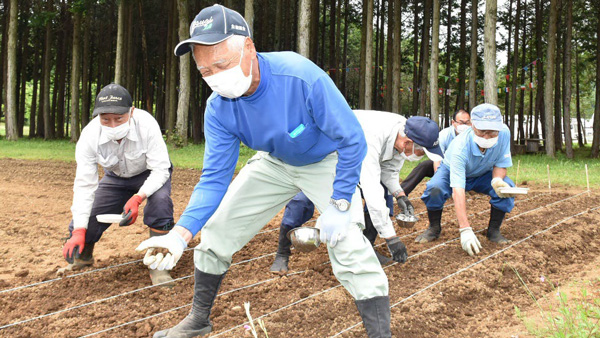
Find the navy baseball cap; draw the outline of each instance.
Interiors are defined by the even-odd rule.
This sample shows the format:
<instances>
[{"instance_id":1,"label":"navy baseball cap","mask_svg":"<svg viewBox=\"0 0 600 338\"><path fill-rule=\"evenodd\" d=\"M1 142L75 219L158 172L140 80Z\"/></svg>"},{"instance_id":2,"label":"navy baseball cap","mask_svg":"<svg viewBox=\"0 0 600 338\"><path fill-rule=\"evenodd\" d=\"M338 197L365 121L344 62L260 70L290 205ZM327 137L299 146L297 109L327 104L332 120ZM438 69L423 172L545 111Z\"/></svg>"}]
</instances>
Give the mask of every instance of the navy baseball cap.
<instances>
[{"instance_id":1,"label":"navy baseball cap","mask_svg":"<svg viewBox=\"0 0 600 338\"><path fill-rule=\"evenodd\" d=\"M96 97L93 113L93 117L103 113L122 114L128 113L133 105L132 99L128 91L123 87L115 83L111 83L103 88Z\"/></svg>"},{"instance_id":2,"label":"navy baseball cap","mask_svg":"<svg viewBox=\"0 0 600 338\"><path fill-rule=\"evenodd\" d=\"M179 43L174 50L175 56L182 56L192 50L192 44L214 45L219 43L234 35L238 35L242 36L251 37L251 31L245 19L237 12L221 5L216 4L212 6L204 8L200 12L195 18L190 25L190 38Z\"/></svg>"},{"instance_id":3,"label":"navy baseball cap","mask_svg":"<svg viewBox=\"0 0 600 338\"><path fill-rule=\"evenodd\" d=\"M503 123L501 113L498 107L496 105L485 103L477 106L472 109L471 114L471 121L474 127L479 130L489 130L500 131L503 127Z\"/></svg>"},{"instance_id":4,"label":"navy baseball cap","mask_svg":"<svg viewBox=\"0 0 600 338\"><path fill-rule=\"evenodd\" d=\"M422 116L413 116L408 119L405 126L405 135L409 138L416 144L425 148L429 152L443 157L443 154L439 145L438 136L439 138L439 126L432 120Z\"/></svg>"}]
</instances>

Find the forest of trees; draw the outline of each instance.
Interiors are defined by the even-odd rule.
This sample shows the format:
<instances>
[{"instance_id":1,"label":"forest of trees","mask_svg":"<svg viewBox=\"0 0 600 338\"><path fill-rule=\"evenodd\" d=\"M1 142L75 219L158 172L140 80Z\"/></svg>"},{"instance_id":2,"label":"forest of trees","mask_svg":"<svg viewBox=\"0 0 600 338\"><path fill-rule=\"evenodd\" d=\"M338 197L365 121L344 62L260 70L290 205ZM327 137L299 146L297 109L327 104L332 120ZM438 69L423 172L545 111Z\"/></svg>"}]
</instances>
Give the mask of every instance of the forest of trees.
<instances>
[{"instance_id":1,"label":"forest of trees","mask_svg":"<svg viewBox=\"0 0 600 338\"><path fill-rule=\"evenodd\" d=\"M563 150L570 159L573 155L573 140L581 147L591 142L591 157L598 157L600 146L600 0L586 0L258 0L193 1L187 0L0 0L0 66L2 70L0 85L0 121L5 122L6 138L12 140L23 137L51 139L66 138L76 141L82 128L90 121L95 96L102 87L112 82L120 83L131 92L136 106L153 114L170 141L179 144L203 142L202 124L205 101L212 91L201 79L189 55L177 58L172 51L179 41L188 37L190 20L204 7L218 2L243 14L253 30L253 40L259 52L293 50L305 55L328 73L353 108L385 110L402 114L429 116L443 127L448 126L454 111L460 108L468 109L483 102L496 103L504 113L505 121L515 137L514 147L524 147L526 140L542 139L547 155L552 156ZM593 118L593 138L584 132Z\"/></svg>"}]
</instances>

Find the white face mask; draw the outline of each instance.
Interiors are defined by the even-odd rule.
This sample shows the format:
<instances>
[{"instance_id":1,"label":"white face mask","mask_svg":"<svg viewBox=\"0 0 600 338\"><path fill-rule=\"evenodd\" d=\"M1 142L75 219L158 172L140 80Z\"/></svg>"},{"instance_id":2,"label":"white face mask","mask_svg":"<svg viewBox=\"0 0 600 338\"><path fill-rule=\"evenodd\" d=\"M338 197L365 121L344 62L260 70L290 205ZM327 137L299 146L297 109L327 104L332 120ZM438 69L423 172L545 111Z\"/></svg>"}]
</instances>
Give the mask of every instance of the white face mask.
<instances>
[{"instance_id":1,"label":"white face mask","mask_svg":"<svg viewBox=\"0 0 600 338\"><path fill-rule=\"evenodd\" d=\"M456 127L456 133L459 134L468 130L470 127L469 125L461 124Z\"/></svg>"},{"instance_id":2,"label":"white face mask","mask_svg":"<svg viewBox=\"0 0 600 338\"><path fill-rule=\"evenodd\" d=\"M493 147L497 142L498 140L498 136L493 138L487 139L474 135L474 142L480 147L486 149Z\"/></svg>"},{"instance_id":3,"label":"white face mask","mask_svg":"<svg viewBox=\"0 0 600 338\"><path fill-rule=\"evenodd\" d=\"M222 96L231 99L238 98L249 90L252 80L252 62L251 60L250 73L246 78L242 70L241 65L243 58L244 47L242 50L239 64L234 67L204 78L205 81L213 91Z\"/></svg>"},{"instance_id":4,"label":"white face mask","mask_svg":"<svg viewBox=\"0 0 600 338\"><path fill-rule=\"evenodd\" d=\"M406 155L403 151L402 155L405 159L412 162L414 161L418 161L424 157L424 155L419 156L415 154L415 145L413 141L413 146L412 153L410 156L406 156ZM422 149L420 146L418 149Z\"/></svg>"},{"instance_id":5,"label":"white face mask","mask_svg":"<svg viewBox=\"0 0 600 338\"><path fill-rule=\"evenodd\" d=\"M116 127L102 126L102 133L104 133L108 139L115 141L121 140L122 139L126 137L129 131L129 126L131 118L131 111L130 114L128 121Z\"/></svg>"}]
</instances>

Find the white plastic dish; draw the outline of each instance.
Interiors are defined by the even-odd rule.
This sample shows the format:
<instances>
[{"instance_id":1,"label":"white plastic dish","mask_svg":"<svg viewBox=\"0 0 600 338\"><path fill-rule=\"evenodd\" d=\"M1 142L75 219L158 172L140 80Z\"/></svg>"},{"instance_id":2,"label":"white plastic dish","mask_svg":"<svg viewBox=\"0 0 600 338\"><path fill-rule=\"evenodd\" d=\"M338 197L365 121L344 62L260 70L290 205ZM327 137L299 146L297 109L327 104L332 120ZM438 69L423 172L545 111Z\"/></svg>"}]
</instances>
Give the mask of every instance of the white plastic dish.
<instances>
[{"instance_id":1,"label":"white plastic dish","mask_svg":"<svg viewBox=\"0 0 600 338\"><path fill-rule=\"evenodd\" d=\"M122 219L123 221L123 215L121 214L101 214L96 216L98 222L103 223L119 223Z\"/></svg>"},{"instance_id":2,"label":"white plastic dish","mask_svg":"<svg viewBox=\"0 0 600 338\"><path fill-rule=\"evenodd\" d=\"M510 195L512 196L517 195L526 195L528 194L529 188L515 187L502 187L504 188L500 188L500 193Z\"/></svg>"}]
</instances>

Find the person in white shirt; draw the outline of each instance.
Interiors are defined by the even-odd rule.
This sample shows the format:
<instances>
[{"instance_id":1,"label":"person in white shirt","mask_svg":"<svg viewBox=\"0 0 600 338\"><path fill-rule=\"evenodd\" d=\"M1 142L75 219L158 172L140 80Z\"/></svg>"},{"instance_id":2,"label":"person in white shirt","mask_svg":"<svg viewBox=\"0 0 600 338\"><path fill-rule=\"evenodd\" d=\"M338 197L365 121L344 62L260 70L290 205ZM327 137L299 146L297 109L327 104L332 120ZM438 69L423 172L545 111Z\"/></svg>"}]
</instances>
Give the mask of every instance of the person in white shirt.
<instances>
[{"instance_id":1,"label":"person in white shirt","mask_svg":"<svg viewBox=\"0 0 600 338\"><path fill-rule=\"evenodd\" d=\"M414 208L406 196L399 182L399 173L405 161L419 161L425 154L434 159L441 157L441 150L438 144L438 136L439 128L435 122L425 117L412 117L408 119L400 115L387 112L376 111L354 110L355 114L365 134L367 145L367 154L362 163L360 178L360 186L365 202L365 229L363 233L373 245L378 234L385 239L393 260L400 263L406 262L407 256L406 248L397 235L390 217L390 207L386 200L386 187L397 200L401 213L414 216ZM280 231L278 252L270 271L276 273L287 273L291 242L285 236L290 229L300 226L312 217L314 208L311 201L303 194L297 194L286 207ZM381 265L390 261L388 257L377 255Z\"/></svg>"},{"instance_id":2,"label":"person in white shirt","mask_svg":"<svg viewBox=\"0 0 600 338\"><path fill-rule=\"evenodd\" d=\"M94 263L93 254L95 243L99 241L103 233L111 224L99 222L95 216L103 214L124 214L119 226L126 226L134 223L137 219L139 207L143 201L148 200L144 209L144 224L149 227L150 237L166 234L174 226L173 211L173 203L171 197L171 180L172 166L160 128L156 120L146 111L134 108L131 96L125 88L116 84L110 84L102 89L96 99L92 121L83 129L77 145L75 154L77 166L73 189L72 220L69 225L70 236L63 247L63 255L69 264L58 271L60 274L90 266ZM159 284L170 287L174 285L169 271L150 269L150 276L153 284ZM104 168L104 177L99 181L98 164Z\"/></svg>"}]
</instances>

